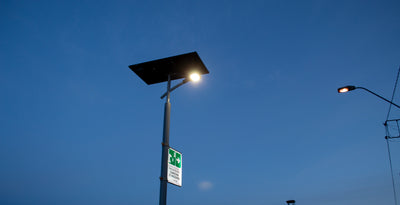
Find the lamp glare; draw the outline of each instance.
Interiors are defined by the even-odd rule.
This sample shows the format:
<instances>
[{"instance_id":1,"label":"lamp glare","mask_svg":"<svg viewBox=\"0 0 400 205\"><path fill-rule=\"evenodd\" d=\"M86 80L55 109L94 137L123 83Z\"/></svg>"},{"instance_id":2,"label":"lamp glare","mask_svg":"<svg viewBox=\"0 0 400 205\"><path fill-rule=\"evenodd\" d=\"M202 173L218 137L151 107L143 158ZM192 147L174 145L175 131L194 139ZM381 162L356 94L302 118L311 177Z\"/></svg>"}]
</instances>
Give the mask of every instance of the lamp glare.
<instances>
[{"instance_id":1,"label":"lamp glare","mask_svg":"<svg viewBox=\"0 0 400 205\"><path fill-rule=\"evenodd\" d=\"M191 81L196 82L200 80L200 75L198 73L194 73L190 75L190 77Z\"/></svg>"},{"instance_id":2,"label":"lamp glare","mask_svg":"<svg viewBox=\"0 0 400 205\"><path fill-rule=\"evenodd\" d=\"M349 91L350 90L346 87L341 89L340 88L339 93L344 93Z\"/></svg>"}]
</instances>

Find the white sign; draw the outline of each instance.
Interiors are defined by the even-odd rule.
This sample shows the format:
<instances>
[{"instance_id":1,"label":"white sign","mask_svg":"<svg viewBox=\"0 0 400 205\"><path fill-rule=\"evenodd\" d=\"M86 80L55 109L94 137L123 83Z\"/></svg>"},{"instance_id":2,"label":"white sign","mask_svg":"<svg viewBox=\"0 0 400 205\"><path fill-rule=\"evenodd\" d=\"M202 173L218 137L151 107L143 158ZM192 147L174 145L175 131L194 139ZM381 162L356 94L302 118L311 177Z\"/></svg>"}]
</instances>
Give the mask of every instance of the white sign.
<instances>
[{"instance_id":1,"label":"white sign","mask_svg":"<svg viewBox=\"0 0 400 205\"><path fill-rule=\"evenodd\" d=\"M168 162L167 179L169 183L182 187L182 154L179 152L171 148L169 148L168 153Z\"/></svg>"}]
</instances>

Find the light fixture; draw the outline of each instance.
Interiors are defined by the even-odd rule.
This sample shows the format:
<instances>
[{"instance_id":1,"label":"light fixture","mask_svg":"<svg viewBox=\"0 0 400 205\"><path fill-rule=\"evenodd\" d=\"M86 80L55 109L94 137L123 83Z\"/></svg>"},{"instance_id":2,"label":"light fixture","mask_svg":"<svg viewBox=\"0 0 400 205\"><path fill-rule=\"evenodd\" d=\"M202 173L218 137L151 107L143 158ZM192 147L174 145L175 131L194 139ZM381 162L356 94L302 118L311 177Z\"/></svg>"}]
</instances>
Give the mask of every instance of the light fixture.
<instances>
[{"instance_id":1,"label":"light fixture","mask_svg":"<svg viewBox=\"0 0 400 205\"><path fill-rule=\"evenodd\" d=\"M197 73L192 73L190 76L190 80L194 82L198 82L201 78L199 74Z\"/></svg>"},{"instance_id":2,"label":"light fixture","mask_svg":"<svg viewBox=\"0 0 400 205\"><path fill-rule=\"evenodd\" d=\"M289 205L295 205L295 200L288 200L285 202Z\"/></svg>"},{"instance_id":3,"label":"light fixture","mask_svg":"<svg viewBox=\"0 0 400 205\"><path fill-rule=\"evenodd\" d=\"M344 87L338 88L338 93L343 93L354 90L357 88L354 86L348 85L350 86L346 86Z\"/></svg>"}]
</instances>

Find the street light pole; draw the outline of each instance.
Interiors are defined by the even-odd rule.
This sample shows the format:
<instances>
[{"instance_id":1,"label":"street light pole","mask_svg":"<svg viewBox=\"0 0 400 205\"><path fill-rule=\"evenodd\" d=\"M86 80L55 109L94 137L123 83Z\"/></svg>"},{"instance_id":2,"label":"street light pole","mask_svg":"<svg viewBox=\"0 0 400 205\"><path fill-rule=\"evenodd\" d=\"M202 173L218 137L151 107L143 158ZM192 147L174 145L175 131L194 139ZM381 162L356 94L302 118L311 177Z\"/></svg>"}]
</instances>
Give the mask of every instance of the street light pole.
<instances>
[{"instance_id":1,"label":"street light pole","mask_svg":"<svg viewBox=\"0 0 400 205\"><path fill-rule=\"evenodd\" d=\"M171 107L170 100L170 96L171 92L187 82L200 80L200 75L208 74L209 72L200 58L196 51L184 54L175 56L132 65L128 67L139 76L143 81L149 85L163 82L167 82L167 90L161 97L161 99L166 98L164 109L163 136L162 147L161 168L159 205L166 205L167 195L167 183L171 183L181 187L181 177L178 184L174 181L169 181L168 176L168 159L170 146L169 145L170 121L170 112ZM171 88L171 80L183 79L183 81Z\"/></svg>"},{"instance_id":2,"label":"street light pole","mask_svg":"<svg viewBox=\"0 0 400 205\"><path fill-rule=\"evenodd\" d=\"M170 119L170 111L171 107L170 100L170 95L171 79L170 75L168 75L168 79L166 96L166 100L164 108L164 116L163 131L162 152L161 174L160 181L160 188L159 205L166 205L167 193L167 169L169 141Z\"/></svg>"}]
</instances>

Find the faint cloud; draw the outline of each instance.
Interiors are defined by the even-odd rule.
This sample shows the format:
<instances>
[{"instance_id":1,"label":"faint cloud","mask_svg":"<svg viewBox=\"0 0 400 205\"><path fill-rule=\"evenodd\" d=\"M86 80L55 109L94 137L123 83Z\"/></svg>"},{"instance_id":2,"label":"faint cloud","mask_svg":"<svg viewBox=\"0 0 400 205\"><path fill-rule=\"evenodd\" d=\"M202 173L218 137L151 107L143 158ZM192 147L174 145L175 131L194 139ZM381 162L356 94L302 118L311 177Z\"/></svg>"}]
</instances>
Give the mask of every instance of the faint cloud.
<instances>
[{"instance_id":1,"label":"faint cloud","mask_svg":"<svg viewBox=\"0 0 400 205\"><path fill-rule=\"evenodd\" d=\"M244 80L244 85L246 88L250 88L251 89L256 87L257 85L256 81L252 80L246 80L245 82Z\"/></svg>"},{"instance_id":2,"label":"faint cloud","mask_svg":"<svg viewBox=\"0 0 400 205\"><path fill-rule=\"evenodd\" d=\"M278 70L276 70L268 74L267 79L268 77L268 80L272 81L276 81L280 79L281 77L281 72Z\"/></svg>"},{"instance_id":3,"label":"faint cloud","mask_svg":"<svg viewBox=\"0 0 400 205\"><path fill-rule=\"evenodd\" d=\"M198 186L200 190L205 191L210 190L213 186L213 184L211 182L207 181L203 181L199 183Z\"/></svg>"}]
</instances>

